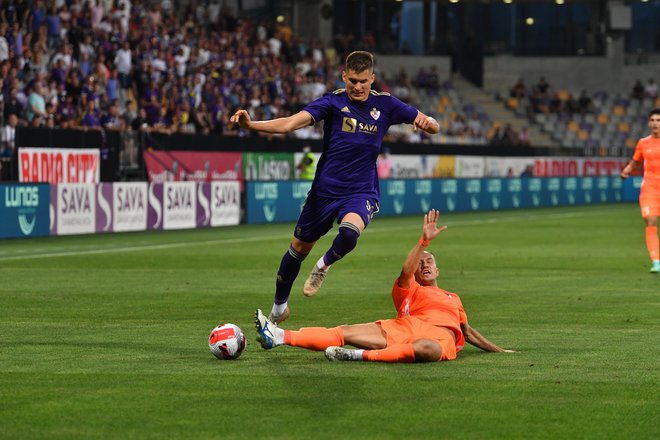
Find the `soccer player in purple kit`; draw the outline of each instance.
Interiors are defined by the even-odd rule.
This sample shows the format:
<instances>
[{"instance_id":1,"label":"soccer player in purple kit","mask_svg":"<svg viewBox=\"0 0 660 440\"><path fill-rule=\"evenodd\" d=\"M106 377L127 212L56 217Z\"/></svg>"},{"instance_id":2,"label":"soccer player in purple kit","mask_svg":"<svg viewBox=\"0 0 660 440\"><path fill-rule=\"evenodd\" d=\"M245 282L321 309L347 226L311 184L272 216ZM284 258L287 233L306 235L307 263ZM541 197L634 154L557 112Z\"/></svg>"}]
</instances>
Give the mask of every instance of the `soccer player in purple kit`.
<instances>
[{"instance_id":1,"label":"soccer player in purple kit","mask_svg":"<svg viewBox=\"0 0 660 440\"><path fill-rule=\"evenodd\" d=\"M380 193L376 165L383 138L390 125L408 123L431 134L439 133L439 125L435 119L389 95L370 90L374 80L374 57L370 52L356 51L348 54L342 76L346 87L323 95L292 116L265 121L252 121L247 110L239 110L230 118L230 122L239 124L241 128L262 132L284 134L324 120L324 150L318 163L315 177L294 231L294 235L289 248L282 258L277 277L275 299L269 318L270 322L279 323L289 318L288 298L303 261L313 248L315 243L331 229L336 219L339 224L338 232L330 248L317 262L304 285L303 292L306 296L312 296L319 290L331 265L354 249L361 233L378 211Z\"/></svg>"}]
</instances>

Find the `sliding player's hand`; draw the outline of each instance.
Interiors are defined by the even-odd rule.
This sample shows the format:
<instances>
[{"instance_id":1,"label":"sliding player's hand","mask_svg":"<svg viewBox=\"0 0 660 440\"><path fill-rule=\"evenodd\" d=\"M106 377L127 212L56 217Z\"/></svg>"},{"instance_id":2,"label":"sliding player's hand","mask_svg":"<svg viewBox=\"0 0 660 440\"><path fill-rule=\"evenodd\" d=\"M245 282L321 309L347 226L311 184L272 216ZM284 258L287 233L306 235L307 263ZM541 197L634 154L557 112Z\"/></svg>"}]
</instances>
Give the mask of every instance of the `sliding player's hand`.
<instances>
[{"instance_id":1,"label":"sliding player's hand","mask_svg":"<svg viewBox=\"0 0 660 440\"><path fill-rule=\"evenodd\" d=\"M230 123L234 124L238 123L241 128L245 129L249 129L251 124L251 119L249 113L245 110L238 110L230 119Z\"/></svg>"},{"instance_id":2,"label":"sliding player's hand","mask_svg":"<svg viewBox=\"0 0 660 440\"><path fill-rule=\"evenodd\" d=\"M423 235L422 234L423 239L429 241L433 239L448 227L446 226L442 226L438 227L437 223L439 218L439 211L432 209L424 216Z\"/></svg>"}]
</instances>

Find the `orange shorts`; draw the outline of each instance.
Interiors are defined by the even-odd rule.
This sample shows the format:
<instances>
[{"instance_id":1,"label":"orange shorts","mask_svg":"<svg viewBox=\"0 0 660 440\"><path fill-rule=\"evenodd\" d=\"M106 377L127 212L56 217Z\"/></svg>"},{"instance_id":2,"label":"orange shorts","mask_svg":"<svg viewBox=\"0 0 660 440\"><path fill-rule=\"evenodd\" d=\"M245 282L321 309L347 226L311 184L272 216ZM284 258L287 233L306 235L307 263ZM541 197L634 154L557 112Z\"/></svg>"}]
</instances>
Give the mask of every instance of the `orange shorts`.
<instances>
[{"instance_id":1,"label":"orange shorts","mask_svg":"<svg viewBox=\"0 0 660 440\"><path fill-rule=\"evenodd\" d=\"M451 360L456 359L456 342L454 332L448 328L435 326L417 318L409 316L404 316L406 317L393 319L376 321L386 334L387 340L387 346L412 343L417 340L422 339L430 339L439 343L442 348L442 357L438 360Z\"/></svg>"},{"instance_id":2,"label":"orange shorts","mask_svg":"<svg viewBox=\"0 0 660 440\"><path fill-rule=\"evenodd\" d=\"M653 179L655 180L644 179L640 192L639 201L641 213L643 217L652 216L660 216L660 181Z\"/></svg>"}]
</instances>

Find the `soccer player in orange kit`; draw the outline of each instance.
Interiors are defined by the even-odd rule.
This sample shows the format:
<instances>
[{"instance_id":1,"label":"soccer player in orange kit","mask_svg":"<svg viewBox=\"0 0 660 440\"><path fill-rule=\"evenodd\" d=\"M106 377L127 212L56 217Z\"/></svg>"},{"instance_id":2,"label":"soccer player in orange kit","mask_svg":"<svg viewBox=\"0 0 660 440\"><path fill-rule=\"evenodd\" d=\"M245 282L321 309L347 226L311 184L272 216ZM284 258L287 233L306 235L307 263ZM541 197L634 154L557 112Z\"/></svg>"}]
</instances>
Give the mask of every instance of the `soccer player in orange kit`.
<instances>
[{"instance_id":1,"label":"soccer player in orange kit","mask_svg":"<svg viewBox=\"0 0 660 440\"><path fill-rule=\"evenodd\" d=\"M443 360L453 360L467 342L488 352L513 352L501 348L489 341L468 324L467 318L459 296L438 287L437 280L439 274L434 255L426 250L431 241L445 230L447 226L437 227L439 212L431 209L424 217L422 238L409 253L405 261L400 275L394 283L392 296L397 312L397 318L361 324L345 325L332 328L310 327L295 331L282 329L267 319L260 309L256 310L256 326L262 348L269 349L281 345L289 345L318 351L325 350L326 357L332 361L428 362ZM345 349L343 345L351 345L359 349Z\"/></svg>"},{"instance_id":2,"label":"soccer player in orange kit","mask_svg":"<svg viewBox=\"0 0 660 440\"><path fill-rule=\"evenodd\" d=\"M657 226L660 213L660 108L655 108L650 112L648 123L651 132L649 136L639 139L632 159L623 169L620 174L622 179L628 178L633 171L643 166L644 175L639 198L641 212L646 224L646 242L650 258L652 260L651 273L660 273L660 245Z\"/></svg>"}]
</instances>

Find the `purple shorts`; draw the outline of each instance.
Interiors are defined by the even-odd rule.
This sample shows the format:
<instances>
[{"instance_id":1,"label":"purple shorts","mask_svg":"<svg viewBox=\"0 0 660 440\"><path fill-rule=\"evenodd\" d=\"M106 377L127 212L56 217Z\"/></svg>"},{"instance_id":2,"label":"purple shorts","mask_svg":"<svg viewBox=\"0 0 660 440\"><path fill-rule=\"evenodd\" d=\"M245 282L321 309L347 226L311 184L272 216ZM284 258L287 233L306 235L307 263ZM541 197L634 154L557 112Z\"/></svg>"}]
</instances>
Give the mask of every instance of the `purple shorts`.
<instances>
[{"instance_id":1,"label":"purple shorts","mask_svg":"<svg viewBox=\"0 0 660 440\"><path fill-rule=\"evenodd\" d=\"M303 242L312 243L316 241L327 233L333 226L335 220L339 223L344 216L349 213L357 213L362 219L366 228L375 214L379 211L379 200L373 197L359 194L346 198L339 198L341 199L321 197L309 193L305 202L294 231L294 236Z\"/></svg>"}]
</instances>

